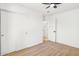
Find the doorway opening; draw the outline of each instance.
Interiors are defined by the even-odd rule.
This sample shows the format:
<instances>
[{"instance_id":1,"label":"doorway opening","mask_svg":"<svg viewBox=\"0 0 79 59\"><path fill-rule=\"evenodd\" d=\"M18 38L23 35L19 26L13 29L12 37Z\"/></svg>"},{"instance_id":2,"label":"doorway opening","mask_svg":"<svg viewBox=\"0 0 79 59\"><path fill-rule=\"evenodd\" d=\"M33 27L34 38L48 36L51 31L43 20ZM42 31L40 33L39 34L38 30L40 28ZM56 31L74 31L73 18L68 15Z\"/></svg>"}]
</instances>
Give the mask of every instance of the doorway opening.
<instances>
[{"instance_id":1,"label":"doorway opening","mask_svg":"<svg viewBox=\"0 0 79 59\"><path fill-rule=\"evenodd\" d=\"M45 16L47 17L43 16L43 42L50 41L52 41L56 43L57 41L57 18L54 16Z\"/></svg>"}]
</instances>

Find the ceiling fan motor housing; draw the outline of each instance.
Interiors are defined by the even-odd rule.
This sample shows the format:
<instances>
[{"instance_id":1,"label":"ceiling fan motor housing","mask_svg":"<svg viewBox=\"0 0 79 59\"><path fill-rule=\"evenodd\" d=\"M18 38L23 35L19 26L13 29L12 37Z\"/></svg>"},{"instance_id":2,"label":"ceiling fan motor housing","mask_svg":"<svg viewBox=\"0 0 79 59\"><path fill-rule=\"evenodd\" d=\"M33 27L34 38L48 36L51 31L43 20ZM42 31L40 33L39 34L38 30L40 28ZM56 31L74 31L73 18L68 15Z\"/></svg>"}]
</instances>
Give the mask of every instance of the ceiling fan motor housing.
<instances>
[{"instance_id":1,"label":"ceiling fan motor housing","mask_svg":"<svg viewBox=\"0 0 79 59\"><path fill-rule=\"evenodd\" d=\"M55 6L52 7L57 8L56 4Z\"/></svg>"}]
</instances>

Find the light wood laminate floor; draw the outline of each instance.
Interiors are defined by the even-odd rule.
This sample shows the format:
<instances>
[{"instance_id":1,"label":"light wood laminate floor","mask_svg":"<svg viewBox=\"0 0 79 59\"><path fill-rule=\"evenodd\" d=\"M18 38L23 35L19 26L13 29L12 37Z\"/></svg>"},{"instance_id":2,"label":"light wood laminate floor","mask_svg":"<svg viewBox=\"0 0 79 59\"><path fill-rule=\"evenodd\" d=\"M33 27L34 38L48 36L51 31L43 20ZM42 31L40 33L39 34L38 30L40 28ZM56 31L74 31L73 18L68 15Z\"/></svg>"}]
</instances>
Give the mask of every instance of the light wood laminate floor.
<instances>
[{"instance_id":1,"label":"light wood laminate floor","mask_svg":"<svg viewBox=\"0 0 79 59\"><path fill-rule=\"evenodd\" d=\"M5 55L8 56L79 56L79 49L77 48L71 47L63 44L51 42L52 41L48 41L43 43L42 43L29 48L27 48L14 52L7 54Z\"/></svg>"}]
</instances>

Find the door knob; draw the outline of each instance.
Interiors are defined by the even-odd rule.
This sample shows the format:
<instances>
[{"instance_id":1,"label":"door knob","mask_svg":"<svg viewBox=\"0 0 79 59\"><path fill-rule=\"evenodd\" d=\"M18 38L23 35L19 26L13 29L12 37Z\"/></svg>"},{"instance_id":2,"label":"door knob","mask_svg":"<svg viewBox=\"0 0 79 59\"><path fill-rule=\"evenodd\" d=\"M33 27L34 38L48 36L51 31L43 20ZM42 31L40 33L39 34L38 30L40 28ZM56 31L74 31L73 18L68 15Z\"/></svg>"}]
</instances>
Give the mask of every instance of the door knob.
<instances>
[{"instance_id":1,"label":"door knob","mask_svg":"<svg viewBox=\"0 0 79 59\"><path fill-rule=\"evenodd\" d=\"M4 34L1 34L1 36L4 36Z\"/></svg>"},{"instance_id":2,"label":"door knob","mask_svg":"<svg viewBox=\"0 0 79 59\"><path fill-rule=\"evenodd\" d=\"M52 31L55 32L57 31Z\"/></svg>"}]
</instances>

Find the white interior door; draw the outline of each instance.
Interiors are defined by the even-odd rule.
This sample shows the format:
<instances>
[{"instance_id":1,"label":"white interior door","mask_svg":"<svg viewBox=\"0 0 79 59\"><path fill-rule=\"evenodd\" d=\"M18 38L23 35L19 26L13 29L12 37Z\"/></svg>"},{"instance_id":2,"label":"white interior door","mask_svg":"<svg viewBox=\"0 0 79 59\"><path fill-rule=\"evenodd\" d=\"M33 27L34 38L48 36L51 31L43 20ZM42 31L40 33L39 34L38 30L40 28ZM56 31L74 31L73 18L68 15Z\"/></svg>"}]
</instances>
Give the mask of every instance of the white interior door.
<instances>
[{"instance_id":1,"label":"white interior door","mask_svg":"<svg viewBox=\"0 0 79 59\"><path fill-rule=\"evenodd\" d=\"M50 41L56 42L56 20L54 16L49 16L48 19L48 37Z\"/></svg>"},{"instance_id":2,"label":"white interior door","mask_svg":"<svg viewBox=\"0 0 79 59\"><path fill-rule=\"evenodd\" d=\"M7 50L8 45L7 41L8 43L7 32L7 27L8 29L7 25L8 27L7 23L7 19L6 21L7 14L5 12L1 11L1 55L2 55L6 54L8 49ZM5 18L5 16L6 16L6 17Z\"/></svg>"},{"instance_id":3,"label":"white interior door","mask_svg":"<svg viewBox=\"0 0 79 59\"><path fill-rule=\"evenodd\" d=\"M14 16L14 14L5 10L1 10L1 55L3 55L9 53L13 51L15 51L15 41L13 36L12 38L13 34L12 35L13 31L11 30L13 30L13 26L12 25L13 21L11 20L13 20L12 16Z\"/></svg>"}]
</instances>

